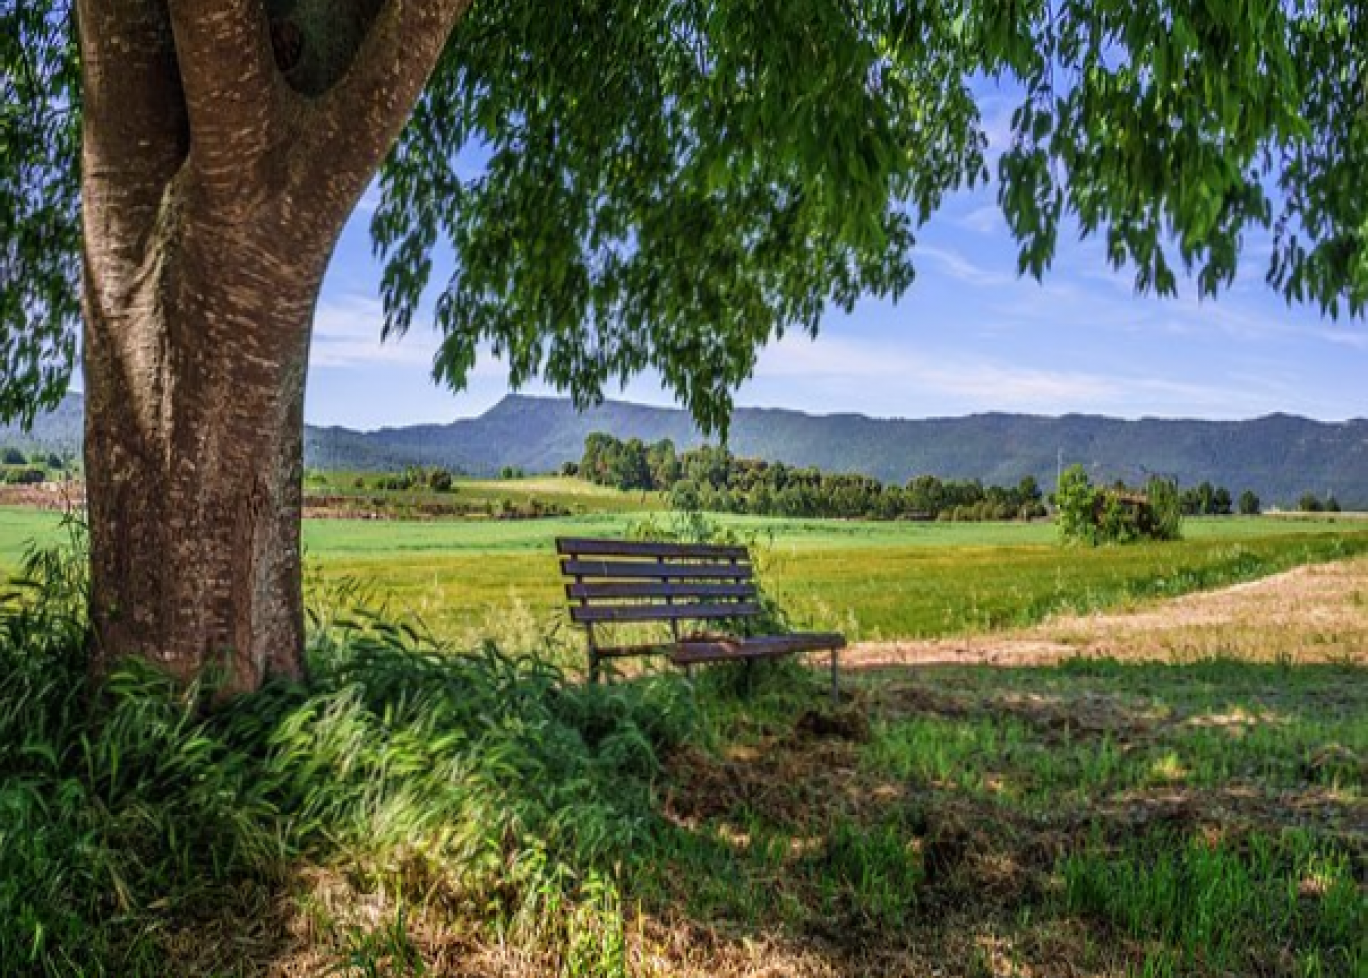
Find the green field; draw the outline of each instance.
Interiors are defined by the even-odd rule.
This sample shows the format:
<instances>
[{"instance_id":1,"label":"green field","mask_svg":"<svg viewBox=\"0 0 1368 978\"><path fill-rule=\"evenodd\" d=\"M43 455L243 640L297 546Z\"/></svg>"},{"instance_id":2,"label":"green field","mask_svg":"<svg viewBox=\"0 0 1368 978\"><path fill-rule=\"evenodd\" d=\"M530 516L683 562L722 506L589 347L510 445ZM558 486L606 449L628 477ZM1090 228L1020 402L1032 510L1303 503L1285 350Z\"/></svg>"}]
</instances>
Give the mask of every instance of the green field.
<instances>
[{"instance_id":1,"label":"green field","mask_svg":"<svg viewBox=\"0 0 1368 978\"><path fill-rule=\"evenodd\" d=\"M1043 523L874 523L719 516L718 521L753 541L767 584L799 626L841 629L856 639L926 637L1032 623L1057 610L1085 610L1246 580L1303 563L1368 553L1368 525L1351 522L1227 518L1189 521L1183 543L1092 549L1067 549L1056 544L1054 526ZM545 631L561 618L562 593L552 541L557 535L625 536L644 515L619 513L555 519L511 521L404 521L308 520L305 526L306 552L313 580L353 579L394 610L417 615L437 633L457 637L507 630L511 608L530 632ZM55 514L0 508L0 567L16 568L28 540L55 542L61 536Z\"/></svg>"},{"instance_id":2,"label":"green field","mask_svg":"<svg viewBox=\"0 0 1368 978\"><path fill-rule=\"evenodd\" d=\"M450 492L434 492L429 490L397 491L383 489L379 486L388 475L381 473L337 472L313 472L306 477L305 490L307 496L349 496L361 498L381 498L388 506L399 508L426 503L440 503L476 507L505 504L520 508L535 501L545 506L575 514L640 512L661 509L663 504L659 493L626 493L576 478L544 475L502 479L456 479Z\"/></svg>"},{"instance_id":3,"label":"green field","mask_svg":"<svg viewBox=\"0 0 1368 978\"><path fill-rule=\"evenodd\" d=\"M635 518L623 514L553 520L405 522L318 520L305 523L313 585L354 577L451 635L494 634L499 643L462 651L316 596L311 686L273 688L204 715L145 670L120 675L107 712L86 710L88 671L60 640L73 635L65 601L0 608L0 744L16 744L0 794L0 972L63 974L442 974L450 961L515 962L471 974L644 976L1021 975L1361 978L1368 972L1365 823L1368 684L1351 661L1306 665L1204 657L1177 665L1082 658L1043 668L972 667L848 670L843 706L832 711L819 677L789 661L758 670L648 671L632 681L590 685L534 656L563 617L552 539L559 534L626 534ZM1185 542L1085 550L1058 547L1051 525L879 524L722 518L757 544L765 581L800 618L863 636L932 635L1032 621L1055 609L1097 607L1228 583L1304 562L1368 553L1368 526L1340 521L1214 520L1191 522ZM55 514L0 509L0 563L16 567L27 539L59 540Z\"/></svg>"}]
</instances>

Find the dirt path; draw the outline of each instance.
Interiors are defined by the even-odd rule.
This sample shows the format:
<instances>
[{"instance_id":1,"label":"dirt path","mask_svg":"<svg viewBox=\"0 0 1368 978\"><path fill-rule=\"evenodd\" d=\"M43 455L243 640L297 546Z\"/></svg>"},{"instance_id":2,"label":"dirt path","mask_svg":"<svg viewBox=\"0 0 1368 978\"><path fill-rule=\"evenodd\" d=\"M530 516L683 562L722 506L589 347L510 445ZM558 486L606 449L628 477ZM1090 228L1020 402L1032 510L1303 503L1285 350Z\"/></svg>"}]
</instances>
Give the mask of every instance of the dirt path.
<instances>
[{"instance_id":1,"label":"dirt path","mask_svg":"<svg viewBox=\"0 0 1368 978\"><path fill-rule=\"evenodd\" d=\"M905 665L964 664L1039 665L1079 656L1104 656L1133 660L1185 661L1221 655L1250 660L1305 662L1347 661L1368 666L1368 557L1310 566L1216 591L1198 593L1121 612L1058 616L1028 629L948 639L858 643L842 657L853 668Z\"/></svg>"}]
</instances>

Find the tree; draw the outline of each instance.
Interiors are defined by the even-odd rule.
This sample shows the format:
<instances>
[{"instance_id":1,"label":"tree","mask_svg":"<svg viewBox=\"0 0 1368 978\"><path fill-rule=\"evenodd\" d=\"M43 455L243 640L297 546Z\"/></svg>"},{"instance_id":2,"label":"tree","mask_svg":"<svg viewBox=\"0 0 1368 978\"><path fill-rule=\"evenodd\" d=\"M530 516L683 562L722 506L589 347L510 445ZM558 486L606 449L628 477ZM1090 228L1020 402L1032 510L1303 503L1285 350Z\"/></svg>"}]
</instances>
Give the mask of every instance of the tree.
<instances>
[{"instance_id":1,"label":"tree","mask_svg":"<svg viewBox=\"0 0 1368 978\"><path fill-rule=\"evenodd\" d=\"M300 557L302 409L312 313L334 241L383 162L372 232L384 270L385 335L405 333L425 297L436 249L450 247L458 270L433 304L444 336L434 373L459 389L483 343L504 353L515 385L540 375L588 404L613 380L653 366L708 431L724 429L733 388L752 373L759 348L780 333L817 330L827 308L850 309L863 294L898 297L912 281L915 232L953 190L988 177L973 79L1007 78L1022 95L999 167L999 198L1025 273L1044 274L1064 219L1105 240L1110 261L1132 267L1140 290L1173 293L1175 261L1191 268L1203 294L1233 282L1239 245L1250 228L1273 228L1269 280L1290 298L1358 312L1368 294L1365 173L1368 120L1361 111L1368 15L1350 1L1200 4L1106 0L1088 4L741 2L359 0L78 0L25 0L0 10L0 77L6 108L0 153L0 415L29 420L67 388L81 307L95 668L123 655L147 656L183 678L223 661L229 692L304 668ZM470 150L488 158L478 176L456 164Z\"/></svg>"},{"instance_id":2,"label":"tree","mask_svg":"<svg viewBox=\"0 0 1368 978\"><path fill-rule=\"evenodd\" d=\"M647 457L652 488L659 491L667 491L679 478L679 464L674 443L669 439L663 439L649 446Z\"/></svg>"},{"instance_id":3,"label":"tree","mask_svg":"<svg viewBox=\"0 0 1368 978\"><path fill-rule=\"evenodd\" d=\"M621 445L609 474L612 484L622 491L648 491L651 487L651 476L646 448L643 442L637 438L632 438Z\"/></svg>"},{"instance_id":4,"label":"tree","mask_svg":"<svg viewBox=\"0 0 1368 978\"><path fill-rule=\"evenodd\" d=\"M20 449L13 447L8 447L4 449L2 459L4 465L26 465L28 460L25 455Z\"/></svg>"},{"instance_id":5,"label":"tree","mask_svg":"<svg viewBox=\"0 0 1368 978\"><path fill-rule=\"evenodd\" d=\"M1238 502L1238 507L1240 515L1249 516L1258 515L1261 511L1261 502L1259 497L1251 490L1247 489L1241 493Z\"/></svg>"},{"instance_id":6,"label":"tree","mask_svg":"<svg viewBox=\"0 0 1368 978\"><path fill-rule=\"evenodd\" d=\"M1095 515L1099 500L1099 490L1092 485L1085 469L1080 465L1073 465L1061 474L1056 492L1057 521L1061 537L1065 542L1095 543L1097 534Z\"/></svg>"},{"instance_id":7,"label":"tree","mask_svg":"<svg viewBox=\"0 0 1368 978\"><path fill-rule=\"evenodd\" d=\"M1182 534L1182 505L1176 481L1158 476L1152 476L1147 483L1145 495L1148 502L1151 524L1147 529L1147 535L1158 540L1179 540Z\"/></svg>"},{"instance_id":8,"label":"tree","mask_svg":"<svg viewBox=\"0 0 1368 978\"><path fill-rule=\"evenodd\" d=\"M1318 513L1323 511L1324 507L1320 499L1314 493L1308 492L1301 495L1298 501L1298 508L1301 512L1310 513Z\"/></svg>"}]
</instances>

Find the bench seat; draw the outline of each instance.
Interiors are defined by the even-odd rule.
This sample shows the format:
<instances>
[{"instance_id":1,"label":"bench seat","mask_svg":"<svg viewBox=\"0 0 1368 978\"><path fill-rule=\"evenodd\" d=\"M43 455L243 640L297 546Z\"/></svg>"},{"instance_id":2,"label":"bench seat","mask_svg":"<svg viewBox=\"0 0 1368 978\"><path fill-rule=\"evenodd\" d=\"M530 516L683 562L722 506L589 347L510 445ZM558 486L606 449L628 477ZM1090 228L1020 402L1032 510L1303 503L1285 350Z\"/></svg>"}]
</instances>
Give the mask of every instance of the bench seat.
<instances>
[{"instance_id":1,"label":"bench seat","mask_svg":"<svg viewBox=\"0 0 1368 978\"><path fill-rule=\"evenodd\" d=\"M796 653L812 651L837 651L846 647L844 636L834 633L795 633L783 635L692 640L684 639L675 644L669 656L672 663L683 666L713 662L752 659L774 658Z\"/></svg>"}]
</instances>

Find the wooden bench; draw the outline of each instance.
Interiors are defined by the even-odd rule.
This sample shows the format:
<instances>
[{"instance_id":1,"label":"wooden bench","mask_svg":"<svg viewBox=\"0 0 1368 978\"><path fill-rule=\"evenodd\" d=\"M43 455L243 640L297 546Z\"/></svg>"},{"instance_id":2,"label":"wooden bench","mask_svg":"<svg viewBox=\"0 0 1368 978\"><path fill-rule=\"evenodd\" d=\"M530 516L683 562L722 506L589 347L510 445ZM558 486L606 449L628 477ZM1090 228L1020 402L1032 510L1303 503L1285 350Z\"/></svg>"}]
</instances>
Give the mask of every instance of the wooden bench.
<instances>
[{"instance_id":1,"label":"wooden bench","mask_svg":"<svg viewBox=\"0 0 1368 978\"><path fill-rule=\"evenodd\" d=\"M555 541L566 583L571 620L587 629L590 680L597 681L602 660L665 653L674 664L687 668L700 663L765 659L807 651L830 651L832 702L838 699L838 651L846 646L843 635L831 633L803 633L759 636L681 635L680 622L720 622L757 617L762 614L749 551L743 546L681 544L560 537ZM594 627L605 625L668 622L672 638L667 642L609 646L601 645Z\"/></svg>"}]
</instances>

